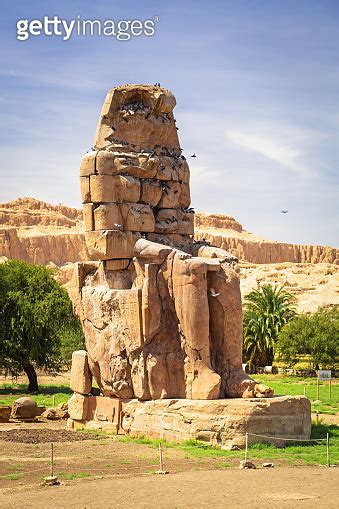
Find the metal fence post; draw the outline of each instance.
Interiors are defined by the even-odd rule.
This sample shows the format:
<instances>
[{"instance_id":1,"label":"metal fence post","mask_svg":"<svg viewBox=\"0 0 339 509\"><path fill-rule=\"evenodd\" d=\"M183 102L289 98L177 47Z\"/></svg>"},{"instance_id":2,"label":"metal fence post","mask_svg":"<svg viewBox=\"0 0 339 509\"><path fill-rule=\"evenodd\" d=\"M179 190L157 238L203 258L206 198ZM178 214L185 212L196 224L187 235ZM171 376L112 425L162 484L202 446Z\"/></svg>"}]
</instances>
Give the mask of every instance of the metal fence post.
<instances>
[{"instance_id":1,"label":"metal fence post","mask_svg":"<svg viewBox=\"0 0 339 509\"><path fill-rule=\"evenodd\" d=\"M245 462L247 462L248 458L248 434L246 431L245 440Z\"/></svg>"}]
</instances>

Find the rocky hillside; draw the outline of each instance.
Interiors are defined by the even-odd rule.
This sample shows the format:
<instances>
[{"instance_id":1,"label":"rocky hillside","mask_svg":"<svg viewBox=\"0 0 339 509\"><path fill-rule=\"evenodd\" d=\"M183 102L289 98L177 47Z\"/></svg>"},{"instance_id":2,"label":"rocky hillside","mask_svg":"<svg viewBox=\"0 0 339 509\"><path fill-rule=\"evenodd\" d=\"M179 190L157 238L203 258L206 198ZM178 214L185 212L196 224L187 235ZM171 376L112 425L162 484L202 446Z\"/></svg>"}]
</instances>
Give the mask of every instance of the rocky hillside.
<instances>
[{"instance_id":1,"label":"rocky hillside","mask_svg":"<svg viewBox=\"0 0 339 509\"><path fill-rule=\"evenodd\" d=\"M80 210L62 205L53 205L33 198L25 197L16 199L7 203L0 204L0 227L6 226L25 227L37 225L43 226L74 227L81 225L82 221L82 213Z\"/></svg>"},{"instance_id":2,"label":"rocky hillside","mask_svg":"<svg viewBox=\"0 0 339 509\"><path fill-rule=\"evenodd\" d=\"M240 260L258 264L263 264L287 262L298 263L339 263L339 254L338 249L326 246L303 245L284 243L267 240L244 230L241 224L232 217L215 214L197 213L195 219L195 238L198 240L205 240L218 247L228 250Z\"/></svg>"},{"instance_id":3,"label":"rocky hillside","mask_svg":"<svg viewBox=\"0 0 339 509\"><path fill-rule=\"evenodd\" d=\"M8 203L0 204L0 257L22 259L29 262L43 264L53 263L60 266L65 263L88 259L88 254L85 244L82 223L82 211L62 205L54 205L31 198L19 198Z\"/></svg>"},{"instance_id":4,"label":"rocky hillside","mask_svg":"<svg viewBox=\"0 0 339 509\"><path fill-rule=\"evenodd\" d=\"M213 244L229 250L240 259L241 288L243 297L251 290L265 283L282 284L297 297L299 311L314 311L320 306L330 304L339 303L339 277L338 250L330 247L298 245L269 241L244 230L241 224L232 217L219 214L197 213L195 219L196 238L208 240ZM59 274L60 283L67 285L73 273L73 262L89 259L84 238L81 210L61 205L53 205L31 198L20 198L11 202L0 205L0 257L23 259L32 263L64 265Z\"/></svg>"}]
</instances>

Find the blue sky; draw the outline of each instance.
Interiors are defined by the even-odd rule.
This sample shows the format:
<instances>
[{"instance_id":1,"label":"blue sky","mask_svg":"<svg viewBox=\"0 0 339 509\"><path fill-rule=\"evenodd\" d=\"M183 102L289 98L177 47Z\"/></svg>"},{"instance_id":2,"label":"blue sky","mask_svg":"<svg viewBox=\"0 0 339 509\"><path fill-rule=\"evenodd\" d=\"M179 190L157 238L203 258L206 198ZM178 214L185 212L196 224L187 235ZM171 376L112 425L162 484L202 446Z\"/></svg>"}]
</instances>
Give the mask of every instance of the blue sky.
<instances>
[{"instance_id":1,"label":"blue sky","mask_svg":"<svg viewBox=\"0 0 339 509\"><path fill-rule=\"evenodd\" d=\"M181 144L186 155L196 152L198 157L190 160L192 202L196 210L234 215L249 231L280 241L339 246L338 190L339 123L339 3L335 0L276 0L156 1L68 0L48 1L2 0L0 27L0 140L2 156L0 198L1 203L21 196L31 196L54 203L63 203L80 207L79 164L82 154L91 147L98 115L107 90L122 83L160 83L171 90L177 98L176 116ZM159 16L155 35L120 42L110 37L72 37L68 42L56 37L34 37L22 42L16 40L16 23L18 19L40 19L45 15L71 20L80 15L82 19L146 19ZM288 214L280 214L281 208L289 210Z\"/></svg>"}]
</instances>

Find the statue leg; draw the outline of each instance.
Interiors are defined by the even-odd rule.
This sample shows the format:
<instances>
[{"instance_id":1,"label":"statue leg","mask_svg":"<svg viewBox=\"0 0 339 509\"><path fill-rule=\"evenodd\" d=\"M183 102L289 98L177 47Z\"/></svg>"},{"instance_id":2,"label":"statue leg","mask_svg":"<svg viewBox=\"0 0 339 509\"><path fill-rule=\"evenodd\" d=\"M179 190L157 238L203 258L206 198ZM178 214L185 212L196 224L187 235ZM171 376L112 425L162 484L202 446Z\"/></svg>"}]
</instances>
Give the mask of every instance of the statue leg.
<instances>
[{"instance_id":1,"label":"statue leg","mask_svg":"<svg viewBox=\"0 0 339 509\"><path fill-rule=\"evenodd\" d=\"M206 266L204 262L198 259L182 259L179 252L174 257L172 279L173 293L176 313L179 323L182 346L185 356L186 396L193 399L214 399L219 398L221 378L211 367L209 325L209 313L208 308Z\"/></svg>"},{"instance_id":2,"label":"statue leg","mask_svg":"<svg viewBox=\"0 0 339 509\"><path fill-rule=\"evenodd\" d=\"M210 329L212 346L212 368L222 377L221 394L225 397L267 397L273 394L272 390L267 387L252 380L242 369L242 304L238 277L233 267L222 264L219 271L208 272L208 295L210 315Z\"/></svg>"}]
</instances>

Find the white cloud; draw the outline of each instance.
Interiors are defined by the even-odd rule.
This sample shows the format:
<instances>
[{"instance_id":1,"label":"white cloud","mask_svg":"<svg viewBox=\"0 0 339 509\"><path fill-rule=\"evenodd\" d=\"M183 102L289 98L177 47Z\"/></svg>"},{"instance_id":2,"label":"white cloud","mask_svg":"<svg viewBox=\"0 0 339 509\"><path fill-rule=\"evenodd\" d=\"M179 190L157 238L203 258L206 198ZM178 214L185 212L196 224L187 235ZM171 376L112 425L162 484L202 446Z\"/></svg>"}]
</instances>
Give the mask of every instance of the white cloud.
<instances>
[{"instance_id":1,"label":"white cloud","mask_svg":"<svg viewBox=\"0 0 339 509\"><path fill-rule=\"evenodd\" d=\"M285 137L282 135L278 137L271 134L256 133L255 130L230 129L225 132L226 139L246 150L252 151L291 170L303 175L308 175L313 173L312 169L304 163L302 161L305 155L303 150L293 145L293 142L289 141L283 142L280 140Z\"/></svg>"}]
</instances>

